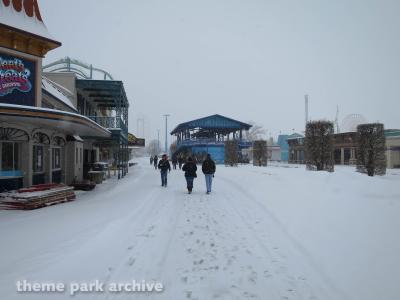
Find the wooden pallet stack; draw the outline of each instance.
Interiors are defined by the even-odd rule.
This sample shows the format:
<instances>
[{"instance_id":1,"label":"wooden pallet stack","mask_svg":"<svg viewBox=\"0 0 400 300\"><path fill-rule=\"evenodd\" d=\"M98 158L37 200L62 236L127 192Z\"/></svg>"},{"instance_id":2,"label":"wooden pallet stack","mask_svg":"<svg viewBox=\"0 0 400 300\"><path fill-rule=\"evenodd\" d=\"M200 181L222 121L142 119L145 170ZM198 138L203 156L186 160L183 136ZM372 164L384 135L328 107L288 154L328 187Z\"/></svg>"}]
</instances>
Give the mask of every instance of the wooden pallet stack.
<instances>
[{"instance_id":1,"label":"wooden pallet stack","mask_svg":"<svg viewBox=\"0 0 400 300\"><path fill-rule=\"evenodd\" d=\"M76 198L73 187L66 186L62 184L43 184L39 185L35 185L29 188L20 189L15 191L0 194L0 209L9 209L30 210L48 206L56 204L74 200Z\"/></svg>"}]
</instances>

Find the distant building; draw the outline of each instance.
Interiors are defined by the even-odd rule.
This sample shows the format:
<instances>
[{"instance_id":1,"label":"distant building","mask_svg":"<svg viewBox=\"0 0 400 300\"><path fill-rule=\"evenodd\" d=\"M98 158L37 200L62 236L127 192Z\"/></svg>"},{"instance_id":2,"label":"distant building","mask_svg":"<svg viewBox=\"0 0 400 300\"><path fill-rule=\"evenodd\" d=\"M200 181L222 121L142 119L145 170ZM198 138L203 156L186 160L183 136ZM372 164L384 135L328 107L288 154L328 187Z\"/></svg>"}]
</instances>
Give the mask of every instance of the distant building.
<instances>
[{"instance_id":1,"label":"distant building","mask_svg":"<svg viewBox=\"0 0 400 300\"><path fill-rule=\"evenodd\" d=\"M386 149L387 162L387 167L390 168L400 168L400 130L394 130L388 129L390 130L385 130L386 142L387 151Z\"/></svg>"},{"instance_id":2,"label":"distant building","mask_svg":"<svg viewBox=\"0 0 400 300\"><path fill-rule=\"evenodd\" d=\"M268 145L267 147L268 155L268 159L272 161L281 161L281 153L280 146L276 144L272 144L274 145Z\"/></svg>"},{"instance_id":3,"label":"distant building","mask_svg":"<svg viewBox=\"0 0 400 300\"><path fill-rule=\"evenodd\" d=\"M305 163L304 139L304 137L302 136L295 136L293 137L288 137L287 141L289 149L288 154L289 154L288 161L290 163L301 164Z\"/></svg>"},{"instance_id":4,"label":"distant building","mask_svg":"<svg viewBox=\"0 0 400 300\"><path fill-rule=\"evenodd\" d=\"M223 116L217 114L179 124L170 134L176 136L176 151L171 155L181 155L185 156L192 155L199 161L205 158L206 154L210 154L217 163L224 163L224 142L228 140L236 140L238 143L238 149L239 157L241 160L245 159L241 151L250 147L252 143L244 139L244 132L250 129L251 125Z\"/></svg>"},{"instance_id":5,"label":"distant building","mask_svg":"<svg viewBox=\"0 0 400 300\"><path fill-rule=\"evenodd\" d=\"M334 134L334 162L338 165L354 165L357 161L357 155L356 151L357 145L357 132L347 132L345 133L340 133ZM385 130L386 146L387 168L400 168L400 130L387 129L389 130ZM288 138L289 152L289 163L294 163L305 164L305 154L304 137L295 137L293 138Z\"/></svg>"},{"instance_id":6,"label":"distant building","mask_svg":"<svg viewBox=\"0 0 400 300\"><path fill-rule=\"evenodd\" d=\"M289 161L289 146L288 141L289 137L291 139L299 137L303 137L302 135L297 133L294 133L290 135L282 134L278 136L277 144L279 145L280 149L280 160L285 162Z\"/></svg>"}]
</instances>

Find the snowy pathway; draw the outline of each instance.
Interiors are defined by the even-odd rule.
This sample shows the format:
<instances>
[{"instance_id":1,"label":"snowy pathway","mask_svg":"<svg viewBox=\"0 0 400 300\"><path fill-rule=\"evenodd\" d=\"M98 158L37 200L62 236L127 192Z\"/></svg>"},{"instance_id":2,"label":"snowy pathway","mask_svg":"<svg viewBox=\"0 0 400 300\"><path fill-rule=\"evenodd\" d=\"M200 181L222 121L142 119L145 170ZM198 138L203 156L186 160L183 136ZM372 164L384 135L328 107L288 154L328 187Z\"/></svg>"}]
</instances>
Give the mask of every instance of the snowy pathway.
<instances>
[{"instance_id":1,"label":"snowy pathway","mask_svg":"<svg viewBox=\"0 0 400 300\"><path fill-rule=\"evenodd\" d=\"M236 169L220 167L214 182L214 192L206 196L204 179L201 174L195 181L194 194L186 194L183 172L173 170L170 174L168 188L159 187L159 173L145 163L133 168L127 177L113 187L112 180L105 184L98 186L94 192L80 193L77 201L30 212L0 212L0 234L2 238L0 262L0 299L67 299L69 294L16 294L15 289L15 280L22 279L41 282L86 282L97 279L106 283L136 280L155 280L163 283L165 290L162 294L146 294L84 293L75 295L74 299L221 299L298 299L311 300L346 299L346 297L303 245L289 233L286 227L266 205L267 194L262 191L273 191L277 184L276 178L264 181L261 191L254 191L255 185L246 189L243 185L255 169L249 167ZM287 171L300 173L295 168ZM267 173L270 178L273 174Z\"/></svg>"}]
</instances>

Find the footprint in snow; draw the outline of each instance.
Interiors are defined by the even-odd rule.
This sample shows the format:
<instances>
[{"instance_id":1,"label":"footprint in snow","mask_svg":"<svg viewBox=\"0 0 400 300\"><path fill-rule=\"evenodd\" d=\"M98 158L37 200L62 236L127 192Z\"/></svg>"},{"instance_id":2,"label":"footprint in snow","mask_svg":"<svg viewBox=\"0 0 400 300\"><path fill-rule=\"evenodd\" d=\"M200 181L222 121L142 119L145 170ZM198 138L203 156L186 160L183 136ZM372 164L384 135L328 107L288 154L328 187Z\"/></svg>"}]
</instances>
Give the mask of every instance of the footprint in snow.
<instances>
[{"instance_id":1,"label":"footprint in snow","mask_svg":"<svg viewBox=\"0 0 400 300\"><path fill-rule=\"evenodd\" d=\"M200 259L199 261L194 261L193 263L194 265L201 264L204 262L204 259Z\"/></svg>"},{"instance_id":2,"label":"footprint in snow","mask_svg":"<svg viewBox=\"0 0 400 300\"><path fill-rule=\"evenodd\" d=\"M257 277L258 277L256 272L254 271L252 271L249 276L248 279L249 281L255 284L257 281Z\"/></svg>"},{"instance_id":3,"label":"footprint in snow","mask_svg":"<svg viewBox=\"0 0 400 300\"><path fill-rule=\"evenodd\" d=\"M130 257L128 261L128 265L131 266L135 263L136 259L132 257Z\"/></svg>"},{"instance_id":4,"label":"footprint in snow","mask_svg":"<svg viewBox=\"0 0 400 300\"><path fill-rule=\"evenodd\" d=\"M266 270L264 272L264 277L268 278L273 276L268 272L270 271Z\"/></svg>"}]
</instances>

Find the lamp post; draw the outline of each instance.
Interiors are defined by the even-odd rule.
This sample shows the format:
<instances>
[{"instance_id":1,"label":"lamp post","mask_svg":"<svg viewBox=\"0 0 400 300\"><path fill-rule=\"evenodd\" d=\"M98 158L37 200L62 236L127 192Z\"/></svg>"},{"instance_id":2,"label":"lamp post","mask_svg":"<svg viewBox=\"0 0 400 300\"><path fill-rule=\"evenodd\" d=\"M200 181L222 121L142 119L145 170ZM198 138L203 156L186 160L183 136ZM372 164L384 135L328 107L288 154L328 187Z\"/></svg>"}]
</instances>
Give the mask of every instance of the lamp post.
<instances>
[{"instance_id":1,"label":"lamp post","mask_svg":"<svg viewBox=\"0 0 400 300\"><path fill-rule=\"evenodd\" d=\"M159 137L160 133L160 129L157 129L157 142L158 140L157 149L157 154L159 154L160 150L160 135Z\"/></svg>"},{"instance_id":2,"label":"lamp post","mask_svg":"<svg viewBox=\"0 0 400 300\"><path fill-rule=\"evenodd\" d=\"M141 121L142 125L142 136L144 139L144 118L137 118L137 134L139 137L140 132L139 134L140 125L139 127Z\"/></svg>"},{"instance_id":3,"label":"lamp post","mask_svg":"<svg viewBox=\"0 0 400 300\"><path fill-rule=\"evenodd\" d=\"M162 115L165 117L165 154L169 153L168 152L168 138L167 134L168 122L168 117L171 115L167 114Z\"/></svg>"}]
</instances>

